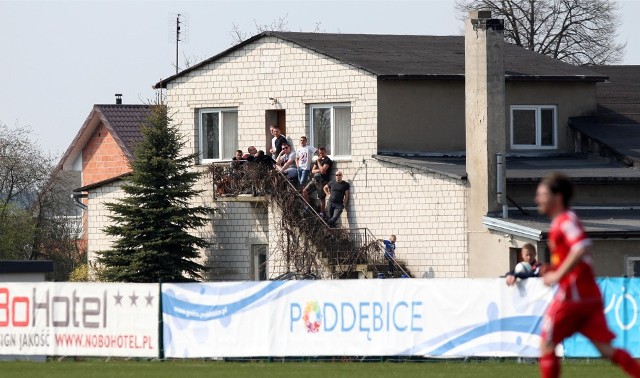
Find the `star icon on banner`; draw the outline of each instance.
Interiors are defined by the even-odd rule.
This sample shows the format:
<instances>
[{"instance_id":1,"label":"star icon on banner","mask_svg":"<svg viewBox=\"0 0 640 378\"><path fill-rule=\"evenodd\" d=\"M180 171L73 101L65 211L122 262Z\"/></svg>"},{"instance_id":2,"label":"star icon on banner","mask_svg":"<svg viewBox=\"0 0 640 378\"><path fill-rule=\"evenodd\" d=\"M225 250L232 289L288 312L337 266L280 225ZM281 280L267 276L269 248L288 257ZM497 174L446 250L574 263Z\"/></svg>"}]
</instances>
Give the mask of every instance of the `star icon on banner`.
<instances>
[{"instance_id":1,"label":"star icon on banner","mask_svg":"<svg viewBox=\"0 0 640 378\"><path fill-rule=\"evenodd\" d=\"M144 297L146 301L146 306L152 307L153 298L155 298L151 295L150 291L148 295Z\"/></svg>"},{"instance_id":2,"label":"star icon on banner","mask_svg":"<svg viewBox=\"0 0 640 378\"><path fill-rule=\"evenodd\" d=\"M113 296L115 300L115 305L118 306L118 305L122 306L122 304L121 302L123 297L124 296L120 295L119 290L116 295Z\"/></svg>"},{"instance_id":3,"label":"star icon on banner","mask_svg":"<svg viewBox=\"0 0 640 378\"><path fill-rule=\"evenodd\" d=\"M137 308L137 303L136 303L138 298L140 297L136 296L135 292L133 292L133 294L129 296L129 297L131 301L131 306L136 306Z\"/></svg>"}]
</instances>

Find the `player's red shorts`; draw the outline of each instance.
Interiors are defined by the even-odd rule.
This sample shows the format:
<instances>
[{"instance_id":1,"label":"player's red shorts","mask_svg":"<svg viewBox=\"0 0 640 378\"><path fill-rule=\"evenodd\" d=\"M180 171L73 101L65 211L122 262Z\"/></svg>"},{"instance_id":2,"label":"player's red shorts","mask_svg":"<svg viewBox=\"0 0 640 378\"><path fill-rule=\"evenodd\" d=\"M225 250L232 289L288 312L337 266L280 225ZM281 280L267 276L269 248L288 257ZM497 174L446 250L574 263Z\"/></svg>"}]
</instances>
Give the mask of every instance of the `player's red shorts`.
<instances>
[{"instance_id":1,"label":"player's red shorts","mask_svg":"<svg viewBox=\"0 0 640 378\"><path fill-rule=\"evenodd\" d=\"M541 336L543 340L550 340L555 344L559 344L561 341L577 332L582 334L593 342L602 342L609 343L616 337L608 328L604 314L602 302L598 300L587 302L580 302L562 301L553 299L545 315L543 320Z\"/></svg>"}]
</instances>

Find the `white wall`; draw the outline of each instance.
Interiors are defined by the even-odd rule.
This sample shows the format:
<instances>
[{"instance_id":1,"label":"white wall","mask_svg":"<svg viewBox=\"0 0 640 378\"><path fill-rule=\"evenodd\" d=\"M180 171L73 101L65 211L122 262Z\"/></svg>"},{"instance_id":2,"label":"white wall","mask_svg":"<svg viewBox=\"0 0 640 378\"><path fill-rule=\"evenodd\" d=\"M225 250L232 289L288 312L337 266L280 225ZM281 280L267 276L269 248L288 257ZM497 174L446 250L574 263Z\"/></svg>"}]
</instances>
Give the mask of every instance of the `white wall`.
<instances>
[{"instance_id":1,"label":"white wall","mask_svg":"<svg viewBox=\"0 0 640 378\"><path fill-rule=\"evenodd\" d=\"M398 237L398 257L405 261L414 275L422 277L465 277L467 269L466 239L464 220L464 198L467 191L463 182L437 174L417 173L412 176L405 173L407 169L381 163L370 158L377 152L377 78L369 73L274 37L266 37L240 48L225 57L176 79L168 85L167 98L170 113L187 138L187 154L196 151L196 115L199 108L233 107L238 109L239 148L246 151L248 146L254 145L261 149L265 144L265 111L272 109L285 109L287 136L296 143L300 135L309 135L308 105L319 103L350 103L352 115L352 158L336 162L334 167L344 171L345 177L352 185L352 200L341 221L344 226L370 228L377 237L383 238L394 232ZM246 219L246 224L238 225L239 218L227 211L227 215L216 218L211 234L216 236L216 246L210 257L215 261L228 261L227 271L221 276L239 280L248 268L248 243L241 244L231 232L248 233L247 228L255 226L256 218ZM221 206L213 200L211 184L202 184L202 188L208 191L202 198L203 203ZM277 255L275 235L268 235L271 255ZM272 104L269 97L278 98L278 103ZM224 270L220 264L215 268Z\"/></svg>"}]
</instances>

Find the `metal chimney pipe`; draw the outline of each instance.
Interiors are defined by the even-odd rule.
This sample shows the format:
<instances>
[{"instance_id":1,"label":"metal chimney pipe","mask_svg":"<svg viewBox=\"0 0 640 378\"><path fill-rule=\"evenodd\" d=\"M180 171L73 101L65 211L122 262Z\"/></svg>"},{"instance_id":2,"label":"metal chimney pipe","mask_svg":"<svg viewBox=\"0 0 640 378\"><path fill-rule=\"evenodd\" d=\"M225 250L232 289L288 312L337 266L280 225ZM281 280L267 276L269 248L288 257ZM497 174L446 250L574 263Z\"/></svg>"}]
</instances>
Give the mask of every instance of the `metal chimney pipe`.
<instances>
[{"instance_id":1,"label":"metal chimney pipe","mask_svg":"<svg viewBox=\"0 0 640 378\"><path fill-rule=\"evenodd\" d=\"M508 204L506 198L506 188L505 169L506 165L504 161L503 153L496 153L496 158L497 170L496 174L497 182L496 192L497 196L497 203L502 205L503 214L503 218L506 219L508 218Z\"/></svg>"},{"instance_id":2,"label":"metal chimney pipe","mask_svg":"<svg viewBox=\"0 0 640 378\"><path fill-rule=\"evenodd\" d=\"M117 105L121 105L122 103L122 94L116 93L118 94L115 94L116 99L116 103Z\"/></svg>"}]
</instances>

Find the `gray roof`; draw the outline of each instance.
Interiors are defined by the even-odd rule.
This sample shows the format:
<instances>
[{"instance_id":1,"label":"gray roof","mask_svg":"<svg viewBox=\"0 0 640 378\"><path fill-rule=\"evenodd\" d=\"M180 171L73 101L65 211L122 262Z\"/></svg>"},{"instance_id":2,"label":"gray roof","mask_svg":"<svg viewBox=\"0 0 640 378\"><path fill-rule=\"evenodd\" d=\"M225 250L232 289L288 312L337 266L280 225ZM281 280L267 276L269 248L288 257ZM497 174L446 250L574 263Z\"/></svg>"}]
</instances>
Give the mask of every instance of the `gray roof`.
<instances>
[{"instance_id":1,"label":"gray roof","mask_svg":"<svg viewBox=\"0 0 640 378\"><path fill-rule=\"evenodd\" d=\"M223 57L247 44L264 37L271 36L290 42L364 70L384 79L464 79L464 36L385 35L365 34L298 33L292 32L263 32L219 54L155 84L155 88L165 88L167 84L174 79ZM504 58L505 74L506 80L584 81L605 81L606 76L583 67L571 65L505 42Z\"/></svg>"},{"instance_id":2,"label":"gray roof","mask_svg":"<svg viewBox=\"0 0 640 378\"><path fill-rule=\"evenodd\" d=\"M570 125L574 128L598 143L612 150L615 155L619 155L620 158L630 164L640 166L640 124L628 123L600 123L597 117L575 117L570 119Z\"/></svg>"},{"instance_id":3,"label":"gray roof","mask_svg":"<svg viewBox=\"0 0 640 378\"><path fill-rule=\"evenodd\" d=\"M629 167L622 163L608 160L610 159L595 160L576 155L559 155L544 157L507 157L506 164L507 182L512 183L537 182L549 174L555 172L561 172L568 175L576 182L640 182L640 170ZM374 155L374 159L415 170L436 173L461 180L467 180L466 167L466 161L464 157L447 157L411 156L397 154L392 156Z\"/></svg>"},{"instance_id":4,"label":"gray roof","mask_svg":"<svg viewBox=\"0 0 640 378\"><path fill-rule=\"evenodd\" d=\"M603 210L591 209L582 209L578 208L574 210L580 218L583 225L590 238L594 239L619 238L640 238L640 209ZM537 240L546 240L548 236L548 231L550 224L550 220L548 217L536 214L524 215L517 211L510 211L509 218L505 219L497 216L493 216L485 217L484 222L491 229L502 232L507 232L514 231L524 236L528 236Z\"/></svg>"},{"instance_id":5,"label":"gray roof","mask_svg":"<svg viewBox=\"0 0 640 378\"><path fill-rule=\"evenodd\" d=\"M577 156L557 156L553 157L507 157L507 179L509 183L537 182L550 173L559 171L569 175L576 182L640 182L640 170L630 168L623 164L604 160L591 160ZM589 209L577 208L576 212L581 218L585 229L594 240L614 237L629 238L640 238L640 209L636 208L618 209ZM399 166L411 172L428 172L462 180L467 180L465 157L451 157L389 156L377 155L373 157L382 162ZM516 210L511 210L507 219L498 216L490 215L484 218L483 223L490 229L522 236L535 240L546 240L550 221L547 217L539 215L531 210L527 216Z\"/></svg>"},{"instance_id":6,"label":"gray roof","mask_svg":"<svg viewBox=\"0 0 640 378\"><path fill-rule=\"evenodd\" d=\"M611 66L591 66L590 69L609 77L607 81L597 84L596 91L596 96L598 104L598 118L601 124L640 124L640 65L613 65Z\"/></svg>"},{"instance_id":7,"label":"gray roof","mask_svg":"<svg viewBox=\"0 0 640 378\"><path fill-rule=\"evenodd\" d=\"M633 66L593 66L589 68L608 76L609 80L596 84L596 97L598 105L597 115L592 117L575 117L570 119L570 125L596 142L610 150L628 163L640 166L640 65Z\"/></svg>"},{"instance_id":8,"label":"gray roof","mask_svg":"<svg viewBox=\"0 0 640 378\"><path fill-rule=\"evenodd\" d=\"M129 152L133 154L137 145L143 138L141 131L141 126L146 120L151 113L152 109L152 105L133 105L99 104L94 107L103 114L104 118L122 141Z\"/></svg>"},{"instance_id":9,"label":"gray roof","mask_svg":"<svg viewBox=\"0 0 640 378\"><path fill-rule=\"evenodd\" d=\"M152 105L99 104L94 106L84 123L63 155L58 165L60 169L71 170L72 165L81 154L84 147L90 138L98 124L101 122L111 131L114 138L125 154L129 159L132 159L137 143L142 141L141 126L152 111Z\"/></svg>"}]
</instances>

